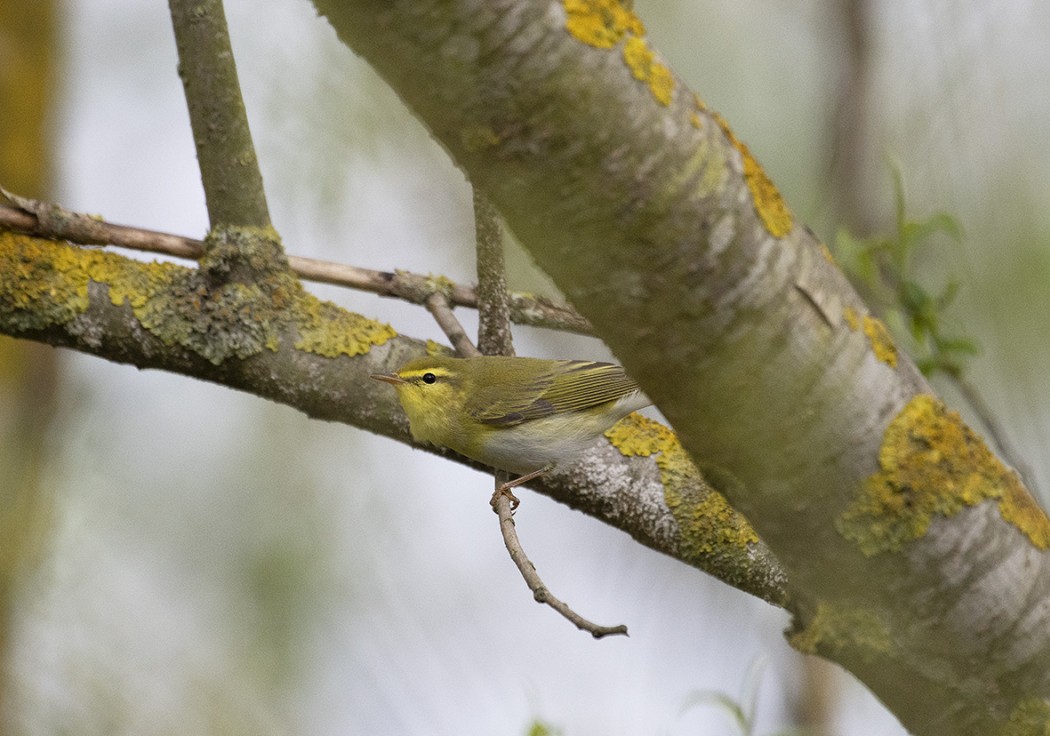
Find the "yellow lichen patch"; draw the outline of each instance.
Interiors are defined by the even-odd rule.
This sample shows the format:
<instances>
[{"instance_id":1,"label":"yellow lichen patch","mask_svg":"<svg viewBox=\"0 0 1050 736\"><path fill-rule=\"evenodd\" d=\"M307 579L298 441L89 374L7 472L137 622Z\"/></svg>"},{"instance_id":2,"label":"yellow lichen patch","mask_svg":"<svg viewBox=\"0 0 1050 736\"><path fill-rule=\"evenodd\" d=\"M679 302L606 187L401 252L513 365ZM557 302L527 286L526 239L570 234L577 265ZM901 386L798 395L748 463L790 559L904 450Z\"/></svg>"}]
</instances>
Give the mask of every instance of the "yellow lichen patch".
<instances>
[{"instance_id":1,"label":"yellow lichen patch","mask_svg":"<svg viewBox=\"0 0 1050 736\"><path fill-rule=\"evenodd\" d=\"M443 356L455 356L454 352L444 345L433 340L427 338L425 345L426 354L429 356L434 356L438 355Z\"/></svg>"},{"instance_id":2,"label":"yellow lichen patch","mask_svg":"<svg viewBox=\"0 0 1050 736\"><path fill-rule=\"evenodd\" d=\"M861 316L853 306L846 306L843 311L843 317L850 330L856 331L862 327L874 354L877 359L892 367L897 367L898 357L897 349L884 323L880 320L869 315Z\"/></svg>"},{"instance_id":3,"label":"yellow lichen patch","mask_svg":"<svg viewBox=\"0 0 1050 736\"><path fill-rule=\"evenodd\" d=\"M1050 521L1044 511L1021 483L1015 473L1009 473L1012 481L1004 486L1002 496L999 503L1000 512L1004 519L1025 533L1038 549L1050 549Z\"/></svg>"},{"instance_id":4,"label":"yellow lichen patch","mask_svg":"<svg viewBox=\"0 0 1050 736\"><path fill-rule=\"evenodd\" d=\"M1028 495L1015 474L1003 466L978 436L938 400L928 395L917 395L905 406L886 429L879 455L879 470L864 482L857 497L838 520L838 530L846 537L856 542L863 553L870 556L882 552L899 550L905 543L921 538L926 532L934 516L951 517L966 508L988 500L996 501L1004 519L1020 530L1038 549L1047 549L1050 544L1050 520Z\"/></svg>"},{"instance_id":5,"label":"yellow lichen patch","mask_svg":"<svg viewBox=\"0 0 1050 736\"><path fill-rule=\"evenodd\" d=\"M997 736L1050 736L1050 704L1045 699L1037 697L1031 697L1018 702L1011 713L1007 723L997 731Z\"/></svg>"},{"instance_id":6,"label":"yellow lichen patch","mask_svg":"<svg viewBox=\"0 0 1050 736\"><path fill-rule=\"evenodd\" d=\"M455 287L455 283L445 276L429 274L426 279L426 285L424 291L424 296L429 296L435 292L440 293L448 297L451 303L451 296Z\"/></svg>"},{"instance_id":7,"label":"yellow lichen patch","mask_svg":"<svg viewBox=\"0 0 1050 736\"><path fill-rule=\"evenodd\" d=\"M753 156L747 146L735 136L725 119L720 114L715 114L715 119L730 142L742 157L745 181L751 194L755 210L768 232L775 237L779 238L788 234L793 226L793 216L780 194L778 189Z\"/></svg>"},{"instance_id":8,"label":"yellow lichen patch","mask_svg":"<svg viewBox=\"0 0 1050 736\"><path fill-rule=\"evenodd\" d=\"M113 253L95 249L83 249L8 232L0 232L0 311L6 313L10 323L18 329L38 329L51 325L64 324L88 309L88 285L93 282L107 286L112 303L119 306L126 301L136 310L158 289L167 284L176 272L186 270L169 263L144 263L133 261Z\"/></svg>"},{"instance_id":9,"label":"yellow lichen patch","mask_svg":"<svg viewBox=\"0 0 1050 736\"><path fill-rule=\"evenodd\" d=\"M645 83L656 100L665 106L671 104L674 88L674 78L669 68L658 60L646 41L644 25L631 9L618 0L563 0L567 15L566 28L572 36L586 44L599 48L610 49L623 41L623 56L626 64L635 78Z\"/></svg>"},{"instance_id":10,"label":"yellow lichen patch","mask_svg":"<svg viewBox=\"0 0 1050 736\"><path fill-rule=\"evenodd\" d=\"M665 106L670 104L674 89L674 78L667 66L657 61L654 54L644 39L636 36L629 36L624 44L623 51L625 61L635 78L647 84L654 98L661 104Z\"/></svg>"},{"instance_id":11,"label":"yellow lichen patch","mask_svg":"<svg viewBox=\"0 0 1050 736\"><path fill-rule=\"evenodd\" d=\"M18 282L0 282L0 311L16 330L38 329L67 323L88 308L88 286L93 283L105 288L112 305L129 307L140 325L167 345L181 345L217 364L229 357L247 357L265 348L276 349L280 310L259 296L267 289L258 285L230 283L213 288L201 272L167 263L143 263L103 250L81 248L17 236L4 236L1 260L9 262ZM0 273L9 271L0 264Z\"/></svg>"},{"instance_id":12,"label":"yellow lichen patch","mask_svg":"<svg viewBox=\"0 0 1050 736\"><path fill-rule=\"evenodd\" d=\"M857 649L859 644L864 651L891 652L893 641L886 624L870 611L858 608L844 608L821 601L812 618L804 628L793 630L787 636L791 646L803 653L831 656L846 649Z\"/></svg>"},{"instance_id":13,"label":"yellow lichen patch","mask_svg":"<svg viewBox=\"0 0 1050 736\"><path fill-rule=\"evenodd\" d=\"M564 0L564 6L567 14L566 29L576 38L586 44L601 48L614 48L625 35L641 36L645 34L645 28L641 21L631 10L618 0Z\"/></svg>"},{"instance_id":14,"label":"yellow lichen patch","mask_svg":"<svg viewBox=\"0 0 1050 736\"><path fill-rule=\"evenodd\" d=\"M609 429L605 434L606 438L624 455L628 457L640 456L645 457L669 451L673 452L678 443L675 433L666 426L636 413L630 415Z\"/></svg>"},{"instance_id":15,"label":"yellow lichen patch","mask_svg":"<svg viewBox=\"0 0 1050 736\"><path fill-rule=\"evenodd\" d=\"M180 345L217 364L231 357L246 358L263 350L277 350L290 322L295 321L301 338L298 348L327 356L360 354L394 336L392 328L321 302L306 292L292 275L278 268L257 283L226 282L217 284L201 269L187 268L169 263L145 263L99 249L86 249L0 231L0 317L15 331L29 331L68 323L89 308L89 284L104 286L111 304L129 307L141 327L168 345Z\"/></svg>"},{"instance_id":16,"label":"yellow lichen patch","mask_svg":"<svg viewBox=\"0 0 1050 736\"><path fill-rule=\"evenodd\" d=\"M775 237L782 237L788 234L793 226L793 217L782 198L776 186L754 158L745 144L740 143L740 151L743 157L745 177L755 203L755 208L768 232Z\"/></svg>"},{"instance_id":17,"label":"yellow lichen patch","mask_svg":"<svg viewBox=\"0 0 1050 736\"><path fill-rule=\"evenodd\" d=\"M330 302L319 300L311 294L303 294L301 308L297 313L302 318L297 326L300 338L295 345L297 349L329 357L344 355L351 357L368 353L373 346L381 345L398 334L390 326L342 309Z\"/></svg>"},{"instance_id":18,"label":"yellow lichen patch","mask_svg":"<svg viewBox=\"0 0 1050 736\"><path fill-rule=\"evenodd\" d=\"M89 279L76 265L63 258L50 258L51 246L33 238L9 232L0 232L0 311L11 315L11 319L24 329L33 329L56 323L64 323L86 309L88 302L87 288ZM46 304L51 306L47 315L41 315L39 309Z\"/></svg>"},{"instance_id":19,"label":"yellow lichen patch","mask_svg":"<svg viewBox=\"0 0 1050 736\"><path fill-rule=\"evenodd\" d=\"M876 358L892 367L896 367L898 359L896 347L887 329L882 321L867 314L863 319L863 330L868 339Z\"/></svg>"},{"instance_id":20,"label":"yellow lichen patch","mask_svg":"<svg viewBox=\"0 0 1050 736\"><path fill-rule=\"evenodd\" d=\"M680 444L674 432L659 423L638 414L631 414L605 433L608 440L626 456L655 456L660 473L666 503L679 524L685 553L695 559L707 557L728 546L743 547L758 541L758 536L742 517L734 511L722 495L707 484Z\"/></svg>"},{"instance_id":21,"label":"yellow lichen patch","mask_svg":"<svg viewBox=\"0 0 1050 736\"><path fill-rule=\"evenodd\" d=\"M846 306L843 311L843 317L849 329L856 331L860 325L860 318L856 310L851 306Z\"/></svg>"},{"instance_id":22,"label":"yellow lichen patch","mask_svg":"<svg viewBox=\"0 0 1050 736\"><path fill-rule=\"evenodd\" d=\"M473 153L482 152L500 144L500 138L490 126L480 124L466 126L460 132L460 136L461 142L466 151Z\"/></svg>"},{"instance_id":23,"label":"yellow lichen patch","mask_svg":"<svg viewBox=\"0 0 1050 736\"><path fill-rule=\"evenodd\" d=\"M690 121L693 126L699 129L703 124L703 114L708 112L708 108L700 96L694 93L693 96L695 110L690 114Z\"/></svg>"}]
</instances>

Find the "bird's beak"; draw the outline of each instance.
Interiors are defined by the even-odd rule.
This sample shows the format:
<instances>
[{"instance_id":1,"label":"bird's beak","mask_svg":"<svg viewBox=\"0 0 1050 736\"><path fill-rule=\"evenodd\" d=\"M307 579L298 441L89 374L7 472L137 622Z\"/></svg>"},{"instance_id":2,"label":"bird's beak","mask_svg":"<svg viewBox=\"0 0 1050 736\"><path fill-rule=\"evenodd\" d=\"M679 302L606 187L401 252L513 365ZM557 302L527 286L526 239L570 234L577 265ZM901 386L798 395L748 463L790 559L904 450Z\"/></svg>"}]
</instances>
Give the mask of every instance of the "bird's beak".
<instances>
[{"instance_id":1,"label":"bird's beak","mask_svg":"<svg viewBox=\"0 0 1050 736\"><path fill-rule=\"evenodd\" d=\"M392 373L385 373L383 374L371 374L370 377L376 380L388 383L396 386L402 384L407 383L407 381L396 374Z\"/></svg>"}]
</instances>

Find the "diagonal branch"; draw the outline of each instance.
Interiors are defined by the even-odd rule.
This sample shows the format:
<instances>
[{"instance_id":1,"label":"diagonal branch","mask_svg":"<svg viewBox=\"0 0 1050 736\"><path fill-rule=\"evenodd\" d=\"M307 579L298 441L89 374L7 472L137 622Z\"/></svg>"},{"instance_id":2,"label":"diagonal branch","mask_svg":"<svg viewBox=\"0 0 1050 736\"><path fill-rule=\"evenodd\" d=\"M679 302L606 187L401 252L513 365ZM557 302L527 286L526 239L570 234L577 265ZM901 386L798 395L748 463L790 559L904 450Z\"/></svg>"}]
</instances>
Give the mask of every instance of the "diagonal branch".
<instances>
[{"instance_id":1,"label":"diagonal branch","mask_svg":"<svg viewBox=\"0 0 1050 736\"><path fill-rule=\"evenodd\" d=\"M709 469L731 501L747 515L790 572L795 647L835 659L855 673L916 733L1003 733L1016 723L1047 723L1050 667L1050 521L1031 496L959 419L932 396L932 389L847 282L815 235L794 217L751 151L668 67L626 2L508 0L427 5L351 0L313 0L344 42L371 64L496 206L521 243L584 315L675 428L688 454ZM469 60L444 51L470 47Z\"/></svg>"},{"instance_id":2,"label":"diagonal branch","mask_svg":"<svg viewBox=\"0 0 1050 736\"><path fill-rule=\"evenodd\" d=\"M427 297L425 305L460 357L468 358L477 356L481 354L470 339L462 325L455 316L445 294L440 291L436 291Z\"/></svg>"},{"instance_id":3,"label":"diagonal branch","mask_svg":"<svg viewBox=\"0 0 1050 736\"><path fill-rule=\"evenodd\" d=\"M389 371L427 353L427 342L397 335L391 328L306 294L290 275L275 289L245 289L243 284L216 291L203 301L194 286L197 270L168 263L147 263L113 253L0 231L0 333L73 349L116 362L159 369L212 382L288 405L314 418L342 422L412 445L405 416L392 392L378 391L370 375ZM693 467L672 460L683 453L676 443L641 452L637 429L627 427L617 445L603 441L576 465L550 473L530 487L630 534L636 541L697 568L776 605L786 605L786 576L771 553ZM643 431L657 432L669 442L674 436L654 423ZM451 459L482 469L478 464L447 455ZM422 447L443 456L444 451Z\"/></svg>"},{"instance_id":4,"label":"diagonal branch","mask_svg":"<svg viewBox=\"0 0 1050 736\"><path fill-rule=\"evenodd\" d=\"M494 506L499 518L505 544L512 559L533 594L535 600L550 607L572 623L579 629L587 632L597 639L610 635L629 635L626 625L606 626L598 625L582 617L569 606L551 593L540 577L533 564L527 556L519 541L515 528L515 521L511 509L512 501L505 493L495 497Z\"/></svg>"}]
</instances>

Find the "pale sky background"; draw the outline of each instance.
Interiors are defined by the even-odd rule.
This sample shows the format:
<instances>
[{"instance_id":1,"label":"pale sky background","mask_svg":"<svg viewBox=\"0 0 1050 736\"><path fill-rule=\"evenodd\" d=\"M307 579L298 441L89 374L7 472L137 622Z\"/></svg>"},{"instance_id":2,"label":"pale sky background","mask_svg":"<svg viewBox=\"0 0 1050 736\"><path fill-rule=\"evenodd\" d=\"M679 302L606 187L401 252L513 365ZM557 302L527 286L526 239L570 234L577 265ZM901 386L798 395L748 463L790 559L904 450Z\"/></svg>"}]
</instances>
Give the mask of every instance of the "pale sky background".
<instances>
[{"instance_id":1,"label":"pale sky background","mask_svg":"<svg viewBox=\"0 0 1050 736\"><path fill-rule=\"evenodd\" d=\"M22 596L15 650L20 677L16 697L25 734L521 734L537 718L568 735L735 734L726 713L711 704L682 710L698 691L719 691L746 700L748 671L761 668L756 735L786 728L785 702L795 693L800 659L783 641L786 614L631 541L627 536L526 490L517 519L522 542L550 587L586 617L630 626L631 638L595 641L532 600L503 547L488 500L491 478L349 427L310 421L293 410L191 379L116 365L69 352L66 361L50 474L58 511L52 549ZM884 2L877 29L877 130L886 153L900 160L916 216L943 209L959 217L968 235L965 249L939 259L965 282L958 324L985 348L972 370L1046 489L1047 390L1048 241L1050 6L1039 0L987 2ZM349 53L305 0L226 0L233 42L274 219L289 252L381 269L406 268L472 281L470 196L462 176L364 63ZM207 223L165 2L71 0L67 7L58 200L117 222L202 237ZM825 25L825 1L638 0L636 7L659 50L710 106L722 112L777 181L796 213L834 236L822 217L825 122L838 51ZM443 338L428 316L415 306L313 285L311 291L419 337ZM901 734L901 728L862 687L842 675L841 734ZM596 341L521 331L519 353L584 358L608 355ZM545 288L519 256L510 277L513 288ZM888 202L890 177L880 164L868 185Z\"/></svg>"}]
</instances>

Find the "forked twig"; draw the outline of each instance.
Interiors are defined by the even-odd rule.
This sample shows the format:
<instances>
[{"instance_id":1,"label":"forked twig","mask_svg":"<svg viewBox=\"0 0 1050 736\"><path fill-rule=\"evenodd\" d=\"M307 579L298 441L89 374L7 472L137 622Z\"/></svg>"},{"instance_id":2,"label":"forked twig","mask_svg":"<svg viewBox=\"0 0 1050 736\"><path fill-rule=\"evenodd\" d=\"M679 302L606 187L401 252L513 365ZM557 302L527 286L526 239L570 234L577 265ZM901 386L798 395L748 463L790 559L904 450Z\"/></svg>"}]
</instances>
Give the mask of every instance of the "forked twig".
<instances>
[{"instance_id":1,"label":"forked twig","mask_svg":"<svg viewBox=\"0 0 1050 736\"><path fill-rule=\"evenodd\" d=\"M473 357L481 355L480 351L473 344L460 322L454 315L448 299L443 292L435 291L425 301L425 306L432 315L439 326L448 338L455 349L462 357Z\"/></svg>"},{"instance_id":2,"label":"forked twig","mask_svg":"<svg viewBox=\"0 0 1050 736\"><path fill-rule=\"evenodd\" d=\"M81 245L115 246L143 252L162 254L184 259L198 260L205 254L202 240L140 228L110 223L96 216L75 212L54 204L21 197L0 188L0 195L12 202L14 207L0 205L0 229L9 229L51 239L62 239ZM302 279L345 287L420 304L433 292L434 278L401 270L389 272L357 267L335 262L290 255L288 261L290 269ZM544 297L521 293L510 293L511 320L519 324L556 329L581 334L593 334L589 322L567 304ZM478 298L475 289L465 284L447 282L446 292L451 305L477 308Z\"/></svg>"},{"instance_id":3,"label":"forked twig","mask_svg":"<svg viewBox=\"0 0 1050 736\"><path fill-rule=\"evenodd\" d=\"M94 216L71 211L56 205L20 197L0 188L0 194L16 206L0 206L0 229L9 229L51 239L62 239L82 245L110 245L199 261L204 253L204 242L191 238L110 223ZM450 282L443 291L434 291L433 279L402 271L387 273L289 255L289 267L302 278L353 288L424 304L462 356L480 355L453 313L452 306L476 307L479 302L475 289ZM525 554L517 537L511 510L511 498L501 494L493 506L500 520L501 529L507 549L537 601L547 604L579 628L598 638L612 634L627 634L626 626L603 627L582 618L549 592ZM590 335L590 325L570 307L527 295L509 293L511 319L519 323L556 328Z\"/></svg>"},{"instance_id":4,"label":"forked twig","mask_svg":"<svg viewBox=\"0 0 1050 736\"><path fill-rule=\"evenodd\" d=\"M579 629L590 633L594 638L599 639L609 635L628 635L627 627L623 625L609 627L596 624L582 617L565 603L553 595L543 582L532 563L526 555L517 536L514 517L511 511L511 500L507 495L502 494L495 498L494 508L500 520L500 526L506 548L537 602L546 604L572 623Z\"/></svg>"}]
</instances>

